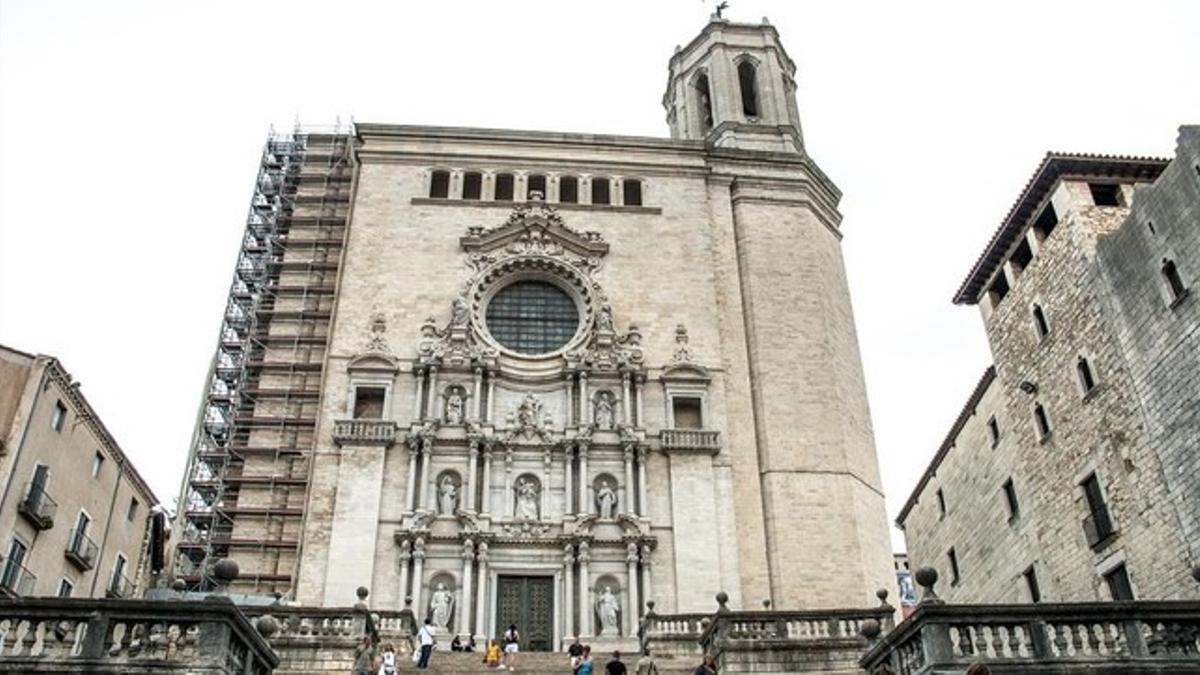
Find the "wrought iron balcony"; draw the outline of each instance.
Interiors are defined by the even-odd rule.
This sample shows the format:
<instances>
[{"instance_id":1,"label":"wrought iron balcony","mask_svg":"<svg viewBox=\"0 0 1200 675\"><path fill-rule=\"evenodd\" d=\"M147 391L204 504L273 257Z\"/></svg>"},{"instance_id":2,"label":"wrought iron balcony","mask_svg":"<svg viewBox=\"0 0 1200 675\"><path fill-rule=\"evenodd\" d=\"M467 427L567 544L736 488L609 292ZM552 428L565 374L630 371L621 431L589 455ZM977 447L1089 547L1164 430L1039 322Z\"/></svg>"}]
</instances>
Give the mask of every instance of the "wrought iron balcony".
<instances>
[{"instance_id":1,"label":"wrought iron balcony","mask_svg":"<svg viewBox=\"0 0 1200 675\"><path fill-rule=\"evenodd\" d=\"M715 454L719 452L721 447L719 432L712 430L686 429L663 429L660 436L662 449L666 451L686 451Z\"/></svg>"},{"instance_id":2,"label":"wrought iron balcony","mask_svg":"<svg viewBox=\"0 0 1200 675\"><path fill-rule=\"evenodd\" d=\"M9 595L20 596L27 596L32 594L36 583L36 576L21 564L9 558L2 563L2 573L0 573L0 589Z\"/></svg>"},{"instance_id":3,"label":"wrought iron balcony","mask_svg":"<svg viewBox=\"0 0 1200 675\"><path fill-rule=\"evenodd\" d=\"M132 583L125 575L115 572L106 591L106 596L110 598L131 598L133 594L134 588Z\"/></svg>"},{"instance_id":4,"label":"wrought iron balcony","mask_svg":"<svg viewBox=\"0 0 1200 675\"><path fill-rule=\"evenodd\" d=\"M397 427L394 421L370 419L351 419L349 420L336 420L333 435L334 442L339 446L348 445L378 445L389 447L394 444L397 432Z\"/></svg>"},{"instance_id":5,"label":"wrought iron balcony","mask_svg":"<svg viewBox=\"0 0 1200 675\"><path fill-rule=\"evenodd\" d=\"M1082 522L1088 545L1094 549L1106 543L1115 532L1113 525L1106 506L1102 506L1084 518Z\"/></svg>"},{"instance_id":6,"label":"wrought iron balcony","mask_svg":"<svg viewBox=\"0 0 1200 675\"><path fill-rule=\"evenodd\" d=\"M53 525L53 521L57 508L57 503L46 492L44 487L36 485L31 482L26 485L26 496L18 505L18 512L23 516L36 528L40 530L50 529Z\"/></svg>"},{"instance_id":7,"label":"wrought iron balcony","mask_svg":"<svg viewBox=\"0 0 1200 675\"><path fill-rule=\"evenodd\" d=\"M77 529L72 529L65 552L65 557L78 567L84 571L94 568L98 551L98 547L87 535Z\"/></svg>"}]
</instances>

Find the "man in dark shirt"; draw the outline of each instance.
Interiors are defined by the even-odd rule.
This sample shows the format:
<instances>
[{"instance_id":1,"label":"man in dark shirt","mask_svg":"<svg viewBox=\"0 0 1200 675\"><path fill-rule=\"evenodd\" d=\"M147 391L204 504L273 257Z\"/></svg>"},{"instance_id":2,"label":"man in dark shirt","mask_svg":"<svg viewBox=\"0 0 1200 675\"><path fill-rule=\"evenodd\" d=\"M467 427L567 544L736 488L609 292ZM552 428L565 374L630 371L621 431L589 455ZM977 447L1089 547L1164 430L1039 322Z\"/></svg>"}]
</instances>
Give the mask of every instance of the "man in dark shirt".
<instances>
[{"instance_id":1,"label":"man in dark shirt","mask_svg":"<svg viewBox=\"0 0 1200 675\"><path fill-rule=\"evenodd\" d=\"M578 636L575 636L573 642L568 648L568 654L573 671L577 670L582 659L583 647L579 640Z\"/></svg>"},{"instance_id":2,"label":"man in dark shirt","mask_svg":"<svg viewBox=\"0 0 1200 675\"><path fill-rule=\"evenodd\" d=\"M620 659L620 651L614 651L612 660L605 665L607 675L627 675L627 670L625 664Z\"/></svg>"}]
</instances>

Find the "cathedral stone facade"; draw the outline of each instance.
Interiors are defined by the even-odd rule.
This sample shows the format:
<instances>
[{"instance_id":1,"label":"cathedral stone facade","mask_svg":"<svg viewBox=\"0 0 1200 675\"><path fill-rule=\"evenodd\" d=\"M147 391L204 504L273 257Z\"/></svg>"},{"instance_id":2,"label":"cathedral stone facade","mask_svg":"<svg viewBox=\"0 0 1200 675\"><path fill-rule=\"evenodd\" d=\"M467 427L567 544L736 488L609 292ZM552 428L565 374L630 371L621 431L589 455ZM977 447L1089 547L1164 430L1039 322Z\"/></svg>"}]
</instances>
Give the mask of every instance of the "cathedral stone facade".
<instances>
[{"instance_id":1,"label":"cathedral stone facade","mask_svg":"<svg viewBox=\"0 0 1200 675\"><path fill-rule=\"evenodd\" d=\"M411 607L447 634L493 636L515 622L533 649L557 649L572 635L620 644L634 635L651 602L657 613L712 611L714 594L725 591L733 608L821 608L875 606L875 591L893 584L888 530L840 241L839 191L805 152L795 99L794 67L773 27L715 20L671 58L666 96L670 139L376 124L356 125L348 206L306 476L307 488L294 572L273 557L273 577L252 550L230 550L250 579L293 579L287 592L301 605L344 606L362 584L377 609ZM234 517L230 542L244 541L255 514Z\"/></svg>"}]
</instances>

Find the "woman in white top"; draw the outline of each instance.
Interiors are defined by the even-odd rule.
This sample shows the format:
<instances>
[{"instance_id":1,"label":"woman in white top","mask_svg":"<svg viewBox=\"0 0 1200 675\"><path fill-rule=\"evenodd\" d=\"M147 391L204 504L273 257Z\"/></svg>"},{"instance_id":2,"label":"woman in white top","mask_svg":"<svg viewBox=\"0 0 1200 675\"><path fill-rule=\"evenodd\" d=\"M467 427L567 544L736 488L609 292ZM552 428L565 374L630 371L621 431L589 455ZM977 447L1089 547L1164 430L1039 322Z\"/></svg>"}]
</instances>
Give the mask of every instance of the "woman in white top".
<instances>
[{"instance_id":1,"label":"woman in white top","mask_svg":"<svg viewBox=\"0 0 1200 675\"><path fill-rule=\"evenodd\" d=\"M512 623L503 635L504 649L504 665L511 671L515 669L516 656L519 651L519 647L520 635L515 625Z\"/></svg>"},{"instance_id":2,"label":"woman in white top","mask_svg":"<svg viewBox=\"0 0 1200 675\"><path fill-rule=\"evenodd\" d=\"M381 657L381 664L377 675L394 675L396 672L396 656L393 644L389 642L384 647L383 653Z\"/></svg>"}]
</instances>

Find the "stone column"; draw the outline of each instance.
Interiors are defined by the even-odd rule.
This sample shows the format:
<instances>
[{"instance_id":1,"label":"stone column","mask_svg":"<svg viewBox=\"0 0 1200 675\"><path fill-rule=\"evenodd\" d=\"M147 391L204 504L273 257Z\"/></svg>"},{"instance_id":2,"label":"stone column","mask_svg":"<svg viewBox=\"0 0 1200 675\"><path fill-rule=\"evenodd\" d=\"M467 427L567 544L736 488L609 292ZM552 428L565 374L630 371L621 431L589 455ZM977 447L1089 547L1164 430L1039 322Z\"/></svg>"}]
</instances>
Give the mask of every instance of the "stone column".
<instances>
[{"instance_id":1,"label":"stone column","mask_svg":"<svg viewBox=\"0 0 1200 675\"><path fill-rule=\"evenodd\" d=\"M634 455L634 446L632 443L626 445L623 452L624 460L625 488L624 486L622 508L625 513L630 514L635 514L634 503L633 461Z\"/></svg>"},{"instance_id":2,"label":"stone column","mask_svg":"<svg viewBox=\"0 0 1200 675\"><path fill-rule=\"evenodd\" d=\"M631 378L630 374L626 373L622 375L622 381L623 395L621 405L621 420L623 424L629 425L633 425L633 419L632 400L630 395L631 389Z\"/></svg>"},{"instance_id":3,"label":"stone column","mask_svg":"<svg viewBox=\"0 0 1200 675\"><path fill-rule=\"evenodd\" d=\"M493 453L490 446L484 446L484 460L483 481L481 493L481 510L484 514L492 512L491 494L492 477L492 457Z\"/></svg>"},{"instance_id":4,"label":"stone column","mask_svg":"<svg viewBox=\"0 0 1200 675\"><path fill-rule=\"evenodd\" d=\"M637 447L638 459L638 505L637 514L643 517L649 517L647 505L647 463L649 451L649 446L645 445L641 445Z\"/></svg>"},{"instance_id":5,"label":"stone column","mask_svg":"<svg viewBox=\"0 0 1200 675\"><path fill-rule=\"evenodd\" d=\"M416 447L409 446L409 468L407 480L407 489L406 498L409 509L415 511L418 507L416 488L417 482L417 460L420 450Z\"/></svg>"},{"instance_id":6,"label":"stone column","mask_svg":"<svg viewBox=\"0 0 1200 675\"><path fill-rule=\"evenodd\" d=\"M409 574L409 568L412 557L410 540L405 539L400 543L399 564L399 579L398 588L397 609L404 609L404 600L407 594L407 590Z\"/></svg>"},{"instance_id":7,"label":"stone column","mask_svg":"<svg viewBox=\"0 0 1200 675\"><path fill-rule=\"evenodd\" d=\"M437 366L430 366L429 371L429 394L428 403L426 411L426 417L432 419L436 419L440 416L437 406L438 397L437 382L437 376L438 370Z\"/></svg>"},{"instance_id":8,"label":"stone column","mask_svg":"<svg viewBox=\"0 0 1200 675\"><path fill-rule=\"evenodd\" d=\"M422 410L422 402L424 387L425 368L418 368L413 371L416 379L416 391L414 399L414 405L413 416L414 420L419 420L423 419Z\"/></svg>"},{"instance_id":9,"label":"stone column","mask_svg":"<svg viewBox=\"0 0 1200 675\"><path fill-rule=\"evenodd\" d=\"M627 566L628 610L624 613L627 618L625 630L625 636L636 635L641 611L638 593L638 547L636 543L630 541L627 545L627 554L626 558Z\"/></svg>"},{"instance_id":10,"label":"stone column","mask_svg":"<svg viewBox=\"0 0 1200 675\"><path fill-rule=\"evenodd\" d=\"M569 428L575 425L576 416L575 413L573 383L574 374L568 371L565 375L565 381L564 386L566 406L566 426Z\"/></svg>"},{"instance_id":11,"label":"stone column","mask_svg":"<svg viewBox=\"0 0 1200 675\"><path fill-rule=\"evenodd\" d=\"M432 439L428 438L422 438L421 443L421 466L420 489L423 499L421 500L424 504L425 509L434 509L433 496L434 491L431 485L430 467L432 452Z\"/></svg>"},{"instance_id":12,"label":"stone column","mask_svg":"<svg viewBox=\"0 0 1200 675\"><path fill-rule=\"evenodd\" d=\"M572 477L572 451L574 447L572 443L565 443L564 448L564 515L572 515L574 511L573 505L574 497Z\"/></svg>"},{"instance_id":13,"label":"stone column","mask_svg":"<svg viewBox=\"0 0 1200 675\"><path fill-rule=\"evenodd\" d=\"M464 540L462 548L463 569L461 587L461 601L456 609L455 626L455 634L461 635L469 634L471 627L469 619L472 596L472 582L474 563L474 542L469 538Z\"/></svg>"},{"instance_id":14,"label":"stone column","mask_svg":"<svg viewBox=\"0 0 1200 675\"><path fill-rule=\"evenodd\" d=\"M552 462L551 446L548 445L544 451L543 466L543 483L540 496L541 506L540 512L542 520L546 520L550 519L550 509L549 511Z\"/></svg>"},{"instance_id":15,"label":"stone column","mask_svg":"<svg viewBox=\"0 0 1200 675\"><path fill-rule=\"evenodd\" d=\"M495 371L488 370L487 375L487 420L494 423L495 417L495 385L496 375Z\"/></svg>"},{"instance_id":16,"label":"stone column","mask_svg":"<svg viewBox=\"0 0 1200 675\"><path fill-rule=\"evenodd\" d=\"M645 381L644 375L637 375L634 380L634 394L636 414L636 426L644 428L645 424L643 413L643 406L642 385Z\"/></svg>"},{"instance_id":17,"label":"stone column","mask_svg":"<svg viewBox=\"0 0 1200 675\"><path fill-rule=\"evenodd\" d=\"M641 548L642 566L642 583L644 594L644 601L649 602L655 600L653 593L652 578L652 572L651 549L648 544L644 544Z\"/></svg>"},{"instance_id":18,"label":"stone column","mask_svg":"<svg viewBox=\"0 0 1200 675\"><path fill-rule=\"evenodd\" d=\"M588 384L587 382L588 376L586 372L579 373L580 383L580 396L581 418L583 424L588 425L592 424L592 408L590 400L588 396Z\"/></svg>"},{"instance_id":19,"label":"stone column","mask_svg":"<svg viewBox=\"0 0 1200 675\"><path fill-rule=\"evenodd\" d=\"M472 419L477 421L480 419L482 398L482 369L477 366L474 370L475 379L474 380L474 388L473 392L474 398L472 409Z\"/></svg>"},{"instance_id":20,"label":"stone column","mask_svg":"<svg viewBox=\"0 0 1200 675\"><path fill-rule=\"evenodd\" d=\"M591 503L588 498L590 488L587 462L588 444L582 440L579 444L579 484L578 505L577 512L583 514L588 514L592 512Z\"/></svg>"},{"instance_id":21,"label":"stone column","mask_svg":"<svg viewBox=\"0 0 1200 675\"><path fill-rule=\"evenodd\" d=\"M468 443L468 453L469 457L466 487L465 510L474 512L476 509L475 500L477 480L478 446L478 441L473 440Z\"/></svg>"},{"instance_id":22,"label":"stone column","mask_svg":"<svg viewBox=\"0 0 1200 675\"><path fill-rule=\"evenodd\" d=\"M423 573L424 561L426 556L425 549L425 543L423 538L419 537L414 541L413 548L414 569L412 586L413 610L416 614L416 621L419 626L425 617L425 611L421 604L422 589L423 583Z\"/></svg>"},{"instance_id":23,"label":"stone column","mask_svg":"<svg viewBox=\"0 0 1200 675\"><path fill-rule=\"evenodd\" d=\"M482 647L486 648L486 623L485 619L486 603L489 588L488 567L488 544L484 541L480 541L478 548L478 557L479 579L476 602L475 627L475 634Z\"/></svg>"},{"instance_id":24,"label":"stone column","mask_svg":"<svg viewBox=\"0 0 1200 675\"><path fill-rule=\"evenodd\" d=\"M565 544L563 550L563 567L564 589L563 593L564 633L564 640L578 634L574 631L573 602L573 579L574 557L574 548L572 544Z\"/></svg>"},{"instance_id":25,"label":"stone column","mask_svg":"<svg viewBox=\"0 0 1200 675\"><path fill-rule=\"evenodd\" d=\"M580 635L592 636L592 623L593 607L591 595L591 582L589 570L590 553L588 541L584 541L579 544L578 560L580 567Z\"/></svg>"}]
</instances>

